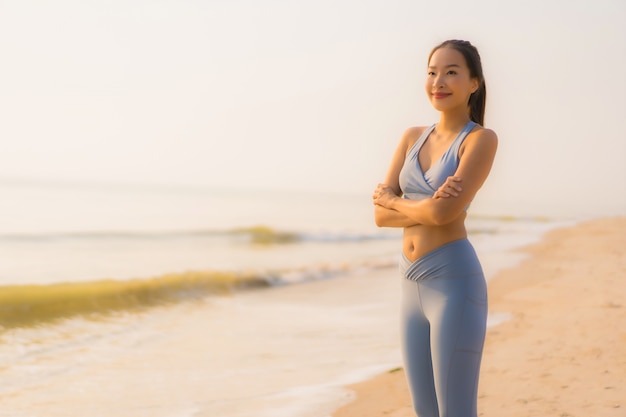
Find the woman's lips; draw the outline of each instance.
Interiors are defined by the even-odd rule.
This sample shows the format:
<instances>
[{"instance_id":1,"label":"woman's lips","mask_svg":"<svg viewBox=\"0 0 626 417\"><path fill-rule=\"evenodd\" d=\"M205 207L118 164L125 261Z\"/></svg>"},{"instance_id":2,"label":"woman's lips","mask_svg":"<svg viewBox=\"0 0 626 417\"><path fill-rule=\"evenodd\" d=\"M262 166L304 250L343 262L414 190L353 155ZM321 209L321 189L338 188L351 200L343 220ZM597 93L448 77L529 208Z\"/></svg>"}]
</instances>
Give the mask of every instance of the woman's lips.
<instances>
[{"instance_id":1,"label":"woman's lips","mask_svg":"<svg viewBox=\"0 0 626 417\"><path fill-rule=\"evenodd\" d=\"M443 93L433 93L433 98L438 99L442 99L447 97L451 94Z\"/></svg>"}]
</instances>

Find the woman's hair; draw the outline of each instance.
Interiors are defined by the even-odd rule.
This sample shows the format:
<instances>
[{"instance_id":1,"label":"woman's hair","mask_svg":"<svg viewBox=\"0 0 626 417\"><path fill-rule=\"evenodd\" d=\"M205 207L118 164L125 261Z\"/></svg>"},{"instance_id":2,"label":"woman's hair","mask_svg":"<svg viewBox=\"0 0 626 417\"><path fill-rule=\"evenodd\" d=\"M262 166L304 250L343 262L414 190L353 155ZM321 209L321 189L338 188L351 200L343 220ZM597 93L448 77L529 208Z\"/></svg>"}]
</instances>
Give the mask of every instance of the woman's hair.
<instances>
[{"instance_id":1,"label":"woman's hair","mask_svg":"<svg viewBox=\"0 0 626 417\"><path fill-rule=\"evenodd\" d=\"M470 111L470 119L479 124L483 125L486 102L486 86L484 78L480 56L476 47L467 41L461 40L446 40L434 48L431 52L428 59L429 63L434 52L441 48L447 47L455 49L463 55L470 72L470 77L478 79L479 83L478 89L470 95L468 104Z\"/></svg>"}]
</instances>

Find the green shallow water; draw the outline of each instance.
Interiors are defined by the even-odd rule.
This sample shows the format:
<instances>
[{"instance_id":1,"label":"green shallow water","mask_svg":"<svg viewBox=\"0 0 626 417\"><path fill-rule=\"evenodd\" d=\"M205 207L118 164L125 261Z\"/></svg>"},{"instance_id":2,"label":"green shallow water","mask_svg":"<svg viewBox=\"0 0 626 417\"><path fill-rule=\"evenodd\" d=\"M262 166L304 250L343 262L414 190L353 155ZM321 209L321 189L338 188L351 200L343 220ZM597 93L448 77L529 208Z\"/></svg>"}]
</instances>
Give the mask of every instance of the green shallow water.
<instances>
[{"instance_id":1,"label":"green shallow water","mask_svg":"<svg viewBox=\"0 0 626 417\"><path fill-rule=\"evenodd\" d=\"M147 279L135 279L123 281L115 280L102 280L90 282L64 283L45 285L16 285L0 287L0 329L8 329L18 327L31 326L78 315L101 314L114 311L140 309L162 304L189 300L213 294L221 295L244 289L269 287L270 283L267 279L257 275L226 272L205 271L169 274Z\"/></svg>"}]
</instances>

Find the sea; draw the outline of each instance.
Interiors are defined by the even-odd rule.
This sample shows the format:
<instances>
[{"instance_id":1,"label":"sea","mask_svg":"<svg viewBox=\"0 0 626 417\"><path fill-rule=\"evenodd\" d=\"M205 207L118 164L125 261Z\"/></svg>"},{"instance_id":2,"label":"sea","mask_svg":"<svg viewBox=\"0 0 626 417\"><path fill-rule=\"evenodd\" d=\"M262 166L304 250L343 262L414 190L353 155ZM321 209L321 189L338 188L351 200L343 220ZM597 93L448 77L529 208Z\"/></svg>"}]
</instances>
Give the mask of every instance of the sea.
<instances>
[{"instance_id":1,"label":"sea","mask_svg":"<svg viewBox=\"0 0 626 417\"><path fill-rule=\"evenodd\" d=\"M231 189L188 186L21 180L2 180L0 188L0 417L108 416L193 417L326 417L353 395L345 386L401 365L397 330L398 270L401 230L375 227L370 195ZM526 255L517 249L539 240L546 231L573 223L577 219L481 215L470 212L467 222L469 237L480 256L488 281L500 270L514 266ZM507 319L506 312L490 312L490 326Z\"/></svg>"}]
</instances>

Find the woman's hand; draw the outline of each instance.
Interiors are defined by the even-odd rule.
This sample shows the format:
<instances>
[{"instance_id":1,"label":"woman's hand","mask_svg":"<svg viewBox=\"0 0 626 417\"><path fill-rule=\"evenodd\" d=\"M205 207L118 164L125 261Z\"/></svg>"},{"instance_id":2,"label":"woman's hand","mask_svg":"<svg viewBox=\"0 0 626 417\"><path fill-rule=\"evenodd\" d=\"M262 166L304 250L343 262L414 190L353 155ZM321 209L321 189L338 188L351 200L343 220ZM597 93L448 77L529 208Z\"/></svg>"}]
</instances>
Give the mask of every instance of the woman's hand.
<instances>
[{"instance_id":1,"label":"woman's hand","mask_svg":"<svg viewBox=\"0 0 626 417\"><path fill-rule=\"evenodd\" d=\"M446 180L433 195L433 199L453 197L457 197L462 190L460 183L463 180L459 177L453 176L449 176Z\"/></svg>"},{"instance_id":2,"label":"woman's hand","mask_svg":"<svg viewBox=\"0 0 626 417\"><path fill-rule=\"evenodd\" d=\"M375 205L379 205L386 208L390 208L391 205L394 199L398 198L393 189L389 186L381 183L377 187L373 194L373 201Z\"/></svg>"}]
</instances>

